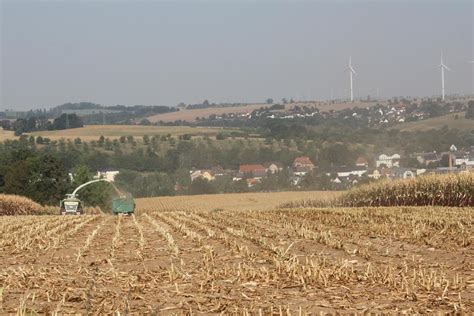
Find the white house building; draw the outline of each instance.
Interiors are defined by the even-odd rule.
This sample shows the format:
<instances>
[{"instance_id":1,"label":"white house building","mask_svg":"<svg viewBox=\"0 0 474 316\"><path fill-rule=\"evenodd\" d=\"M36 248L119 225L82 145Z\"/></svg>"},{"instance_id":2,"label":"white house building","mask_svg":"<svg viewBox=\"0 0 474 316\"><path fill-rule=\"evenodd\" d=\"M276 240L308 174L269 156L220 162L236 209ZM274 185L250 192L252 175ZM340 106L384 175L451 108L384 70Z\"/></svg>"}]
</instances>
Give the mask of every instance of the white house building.
<instances>
[{"instance_id":1,"label":"white house building","mask_svg":"<svg viewBox=\"0 0 474 316\"><path fill-rule=\"evenodd\" d=\"M97 175L93 178L100 179L105 179L113 182L115 178L119 173L119 171L117 170L99 170L98 172L97 170Z\"/></svg>"},{"instance_id":2,"label":"white house building","mask_svg":"<svg viewBox=\"0 0 474 316\"><path fill-rule=\"evenodd\" d=\"M390 156L384 154L380 154L376 160L376 167L378 168L382 166L386 166L388 168L399 167L399 164L401 156L399 154L395 154Z\"/></svg>"}]
</instances>

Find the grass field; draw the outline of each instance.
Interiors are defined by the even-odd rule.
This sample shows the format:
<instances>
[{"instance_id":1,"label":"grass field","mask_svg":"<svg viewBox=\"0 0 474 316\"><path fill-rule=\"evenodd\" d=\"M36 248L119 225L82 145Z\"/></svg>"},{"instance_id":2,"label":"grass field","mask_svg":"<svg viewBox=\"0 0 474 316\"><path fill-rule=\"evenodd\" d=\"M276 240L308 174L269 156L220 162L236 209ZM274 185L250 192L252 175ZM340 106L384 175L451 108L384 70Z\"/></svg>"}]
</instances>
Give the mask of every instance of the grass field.
<instances>
[{"instance_id":1,"label":"grass field","mask_svg":"<svg viewBox=\"0 0 474 316\"><path fill-rule=\"evenodd\" d=\"M200 135L202 136L207 135L212 136L224 130L231 131L231 130L219 128L176 126L151 126L129 125L89 125L82 128L52 131L44 131L29 133L28 135L47 137L53 140L57 140L62 138L67 139L71 139L80 138L87 141L96 140L101 136L107 137L111 139L115 139L121 136L126 136L131 135L135 137L141 137L145 135L153 136L154 135L165 135L169 134L176 136L185 134Z\"/></svg>"},{"instance_id":2,"label":"grass field","mask_svg":"<svg viewBox=\"0 0 474 316\"><path fill-rule=\"evenodd\" d=\"M446 126L451 129L469 130L474 130L474 120L464 119L465 112L460 112L462 113L451 114L419 121L409 122L400 124L393 127L394 129L398 129L402 131L407 131L411 132L416 131L424 131L432 129L438 129L442 128ZM454 119L457 114L458 119Z\"/></svg>"},{"instance_id":3,"label":"grass field","mask_svg":"<svg viewBox=\"0 0 474 316\"><path fill-rule=\"evenodd\" d=\"M239 107L231 107L211 108L187 110L181 110L177 112L167 113L155 115L147 118L152 122L157 122L161 121L166 122L173 122L177 120L182 120L190 122L194 122L198 118L208 118L211 114L219 115L231 113L249 113L260 108L270 106L267 104L253 104ZM301 106L305 105L311 107L315 106L321 111L335 110L336 111L354 107L366 107L375 105L375 102L362 103L358 102L352 103L340 103L332 104L317 102L299 102L292 104L287 104L285 108L289 109L297 105Z\"/></svg>"},{"instance_id":4,"label":"grass field","mask_svg":"<svg viewBox=\"0 0 474 316\"><path fill-rule=\"evenodd\" d=\"M19 138L15 136L13 131L6 131L1 128L0 129L0 141L7 140L11 140Z\"/></svg>"},{"instance_id":5,"label":"grass field","mask_svg":"<svg viewBox=\"0 0 474 316\"><path fill-rule=\"evenodd\" d=\"M473 238L474 209L429 207L270 209L275 205L297 197L287 193L262 195L223 195L214 201L210 196L179 197L137 201L140 210L132 217L104 215L66 216L5 216L0 223L0 314L6 314L136 314L185 314L304 315L311 313L429 313L474 313ZM313 197L328 198L323 193L302 193Z\"/></svg>"}]
</instances>

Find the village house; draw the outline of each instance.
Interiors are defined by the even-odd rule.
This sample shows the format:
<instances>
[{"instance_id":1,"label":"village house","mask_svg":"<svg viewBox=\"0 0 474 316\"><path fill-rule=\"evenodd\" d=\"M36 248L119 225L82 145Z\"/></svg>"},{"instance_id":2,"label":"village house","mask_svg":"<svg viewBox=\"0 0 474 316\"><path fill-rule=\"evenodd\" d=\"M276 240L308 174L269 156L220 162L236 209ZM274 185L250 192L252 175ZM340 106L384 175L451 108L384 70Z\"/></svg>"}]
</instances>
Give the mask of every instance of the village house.
<instances>
[{"instance_id":1,"label":"village house","mask_svg":"<svg viewBox=\"0 0 474 316\"><path fill-rule=\"evenodd\" d=\"M367 168L363 166L357 167L358 166L354 167L344 167L339 169L336 173L337 173L337 177L344 177L355 176L360 177L367 173Z\"/></svg>"},{"instance_id":2,"label":"village house","mask_svg":"<svg viewBox=\"0 0 474 316\"><path fill-rule=\"evenodd\" d=\"M373 170L370 174L369 172L368 177L371 178L372 178L376 180L383 178L390 178L392 177L392 173L391 169L383 167L381 168Z\"/></svg>"},{"instance_id":3,"label":"village house","mask_svg":"<svg viewBox=\"0 0 474 316\"><path fill-rule=\"evenodd\" d=\"M244 164L239 166L239 170L238 174L236 178L244 179L251 178L257 179L259 180L266 176L267 174L267 169L261 164Z\"/></svg>"},{"instance_id":4,"label":"village house","mask_svg":"<svg viewBox=\"0 0 474 316\"><path fill-rule=\"evenodd\" d=\"M356 161L355 165L357 166L355 167L363 167L368 168L368 162L365 158L361 157L359 157Z\"/></svg>"},{"instance_id":5,"label":"village house","mask_svg":"<svg viewBox=\"0 0 474 316\"><path fill-rule=\"evenodd\" d=\"M204 179L208 181L214 181L215 179L215 177L211 170L192 170L190 173L191 180L194 181L199 178Z\"/></svg>"},{"instance_id":6,"label":"village house","mask_svg":"<svg viewBox=\"0 0 474 316\"><path fill-rule=\"evenodd\" d=\"M376 167L378 168L382 166L384 166L388 168L399 167L400 158L401 158L399 154L396 154L389 156L390 155L380 154L376 160Z\"/></svg>"},{"instance_id":7,"label":"village house","mask_svg":"<svg viewBox=\"0 0 474 316\"><path fill-rule=\"evenodd\" d=\"M294 159L293 166L294 171L294 175L299 176L304 176L307 174L312 172L312 171L315 167L309 157L305 156L301 156Z\"/></svg>"},{"instance_id":8,"label":"village house","mask_svg":"<svg viewBox=\"0 0 474 316\"><path fill-rule=\"evenodd\" d=\"M474 150L472 149L470 150L462 150L456 151L451 154L453 160L453 164L459 167L464 166L474 166Z\"/></svg>"},{"instance_id":9,"label":"village house","mask_svg":"<svg viewBox=\"0 0 474 316\"><path fill-rule=\"evenodd\" d=\"M350 176L336 177L335 179L331 179L331 182L336 185L340 189L347 189L354 185L356 185L359 181L359 177L355 175L348 175Z\"/></svg>"},{"instance_id":10,"label":"village house","mask_svg":"<svg viewBox=\"0 0 474 316\"><path fill-rule=\"evenodd\" d=\"M416 171L411 170L413 169L405 168L394 168L391 175L393 178L404 179L410 179L415 177L416 175Z\"/></svg>"},{"instance_id":11,"label":"village house","mask_svg":"<svg viewBox=\"0 0 474 316\"><path fill-rule=\"evenodd\" d=\"M94 176L94 179L105 179L109 181L114 181L116 176L120 173L118 170L113 170L104 169L97 171L97 176Z\"/></svg>"},{"instance_id":12,"label":"village house","mask_svg":"<svg viewBox=\"0 0 474 316\"><path fill-rule=\"evenodd\" d=\"M415 153L415 156L417 160L420 164L429 165L429 164L439 162L441 158L440 158L436 152L429 152L427 153Z\"/></svg>"},{"instance_id":13,"label":"village house","mask_svg":"<svg viewBox=\"0 0 474 316\"><path fill-rule=\"evenodd\" d=\"M275 174L281 172L283 169L283 164L279 162L268 162L264 164L265 169L266 167L266 172L271 174Z\"/></svg>"},{"instance_id":14,"label":"village house","mask_svg":"<svg viewBox=\"0 0 474 316\"><path fill-rule=\"evenodd\" d=\"M260 182L258 179L253 178L249 178L245 180L247 184L248 187L250 188L254 186Z\"/></svg>"},{"instance_id":15,"label":"village house","mask_svg":"<svg viewBox=\"0 0 474 316\"><path fill-rule=\"evenodd\" d=\"M218 167L212 167L210 171L214 176L215 177L220 177L226 175L230 173L230 171L228 170L223 169L221 166L216 166Z\"/></svg>"}]
</instances>

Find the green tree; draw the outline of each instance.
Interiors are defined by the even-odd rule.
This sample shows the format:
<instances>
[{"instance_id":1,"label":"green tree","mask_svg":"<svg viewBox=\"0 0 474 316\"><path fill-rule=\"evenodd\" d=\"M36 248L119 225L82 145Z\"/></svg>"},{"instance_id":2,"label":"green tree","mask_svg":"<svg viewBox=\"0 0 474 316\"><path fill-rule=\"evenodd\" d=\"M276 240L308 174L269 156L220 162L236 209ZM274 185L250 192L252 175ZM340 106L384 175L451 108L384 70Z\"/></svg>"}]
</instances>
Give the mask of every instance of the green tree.
<instances>
[{"instance_id":1,"label":"green tree","mask_svg":"<svg viewBox=\"0 0 474 316\"><path fill-rule=\"evenodd\" d=\"M66 129L83 127L83 124L82 119L75 114L62 114L61 116L55 119L52 125L52 129L57 130L62 130Z\"/></svg>"},{"instance_id":2,"label":"green tree","mask_svg":"<svg viewBox=\"0 0 474 316\"><path fill-rule=\"evenodd\" d=\"M42 204L55 205L64 197L69 182L67 170L65 168L63 163L58 159L51 155L45 155L36 157L27 161L29 162L30 176L28 188L28 196Z\"/></svg>"},{"instance_id":3,"label":"green tree","mask_svg":"<svg viewBox=\"0 0 474 316\"><path fill-rule=\"evenodd\" d=\"M97 182L89 185L85 187L78 192L80 199L84 202L86 206L100 206L104 210L110 210L111 206L111 198L113 191L109 183L101 182ZM73 173L73 181L70 187L71 192L76 188L81 185L89 181L93 180L92 174L86 165L79 165L74 168Z\"/></svg>"},{"instance_id":4,"label":"green tree","mask_svg":"<svg viewBox=\"0 0 474 316\"><path fill-rule=\"evenodd\" d=\"M467 119L474 119L474 100L473 102L472 100L468 102L468 105L466 110L465 117Z\"/></svg>"},{"instance_id":5,"label":"green tree","mask_svg":"<svg viewBox=\"0 0 474 316\"><path fill-rule=\"evenodd\" d=\"M188 188L191 184L192 183L189 171L188 170L184 168L181 168L176 170L175 176L177 184L183 188Z\"/></svg>"},{"instance_id":6,"label":"green tree","mask_svg":"<svg viewBox=\"0 0 474 316\"><path fill-rule=\"evenodd\" d=\"M191 194L211 194L216 193L216 190L212 183L205 179L201 178L196 178L192 183L189 188L190 195Z\"/></svg>"},{"instance_id":7,"label":"green tree","mask_svg":"<svg viewBox=\"0 0 474 316\"><path fill-rule=\"evenodd\" d=\"M29 165L26 160L22 160L12 163L6 171L4 178L4 187L3 191L8 194L22 195L26 195L26 189L28 185L29 173Z\"/></svg>"},{"instance_id":8,"label":"green tree","mask_svg":"<svg viewBox=\"0 0 474 316\"><path fill-rule=\"evenodd\" d=\"M302 187L310 189L319 190L330 190L332 186L332 184L330 180L330 177L325 174L327 173L320 173L312 172L303 178L301 183Z\"/></svg>"},{"instance_id":9,"label":"green tree","mask_svg":"<svg viewBox=\"0 0 474 316\"><path fill-rule=\"evenodd\" d=\"M26 196L41 204L56 205L66 192L68 185L68 175L62 163L56 158L50 155L39 156L31 157L25 160L18 161L12 164L5 175L5 192L8 193Z\"/></svg>"}]
</instances>

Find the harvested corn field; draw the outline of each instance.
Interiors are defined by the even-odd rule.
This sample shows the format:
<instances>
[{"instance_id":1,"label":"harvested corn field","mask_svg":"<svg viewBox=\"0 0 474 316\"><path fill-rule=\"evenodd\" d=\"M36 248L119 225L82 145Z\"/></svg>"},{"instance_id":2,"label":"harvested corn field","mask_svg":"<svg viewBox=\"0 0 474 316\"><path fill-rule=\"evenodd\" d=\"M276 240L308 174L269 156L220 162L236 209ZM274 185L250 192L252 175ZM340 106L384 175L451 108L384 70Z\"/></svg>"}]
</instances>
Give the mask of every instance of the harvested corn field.
<instances>
[{"instance_id":1,"label":"harvested corn field","mask_svg":"<svg viewBox=\"0 0 474 316\"><path fill-rule=\"evenodd\" d=\"M474 214L472 208L407 207L401 208L346 208L212 211L208 210L181 211L178 204L173 211L148 210L129 217L98 215L76 216L27 216L3 217L0 226L0 313L82 313L109 314L113 313L206 314L228 313L263 315L300 315L312 312L429 312L474 312L474 267L473 228Z\"/></svg>"},{"instance_id":2,"label":"harvested corn field","mask_svg":"<svg viewBox=\"0 0 474 316\"><path fill-rule=\"evenodd\" d=\"M161 197L143 198L136 199L137 207L137 211L146 210L158 210L165 211L178 209L181 210L267 210L276 208L283 204L294 204L299 203L303 200L308 200L312 203L328 204L333 200L341 195L342 191L289 191L285 192L270 192L248 193L220 194Z\"/></svg>"}]
</instances>

